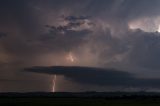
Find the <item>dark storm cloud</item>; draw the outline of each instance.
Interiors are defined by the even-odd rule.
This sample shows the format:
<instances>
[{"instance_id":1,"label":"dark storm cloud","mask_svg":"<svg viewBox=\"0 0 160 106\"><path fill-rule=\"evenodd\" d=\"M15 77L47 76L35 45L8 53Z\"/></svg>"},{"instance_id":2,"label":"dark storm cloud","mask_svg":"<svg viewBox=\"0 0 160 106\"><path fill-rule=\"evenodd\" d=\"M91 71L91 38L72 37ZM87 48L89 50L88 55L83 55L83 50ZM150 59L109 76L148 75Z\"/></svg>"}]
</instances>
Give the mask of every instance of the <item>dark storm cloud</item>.
<instances>
[{"instance_id":1,"label":"dark storm cloud","mask_svg":"<svg viewBox=\"0 0 160 106\"><path fill-rule=\"evenodd\" d=\"M90 27L94 26L92 22L88 22L85 20L89 20L89 17L85 16L67 16L63 16L63 21L64 21L68 24L64 25L54 26L46 25L47 30L48 28L48 33L41 36L40 39L41 43L46 44L47 47L53 48L55 52L62 51L69 51L74 49L78 47L76 46L81 46L86 43L88 42L86 38L89 37L92 32L92 30L88 28L84 28L83 30L84 25L88 25Z\"/></svg>"},{"instance_id":2,"label":"dark storm cloud","mask_svg":"<svg viewBox=\"0 0 160 106\"><path fill-rule=\"evenodd\" d=\"M160 49L159 47L160 43L159 44L160 37L160 33L156 32L145 32L139 29L138 29L134 31L129 31L124 35L128 35L122 39L115 38L108 36L110 34L101 37L95 38L96 39L92 41L97 43L94 45L93 43L92 48L98 55L99 60L99 64L106 65L109 63L109 64L120 63L127 65L131 65L132 70L133 69L136 67L143 67L147 69L156 70L160 69L159 65L160 61L159 62L160 55L159 57ZM108 46L105 46L106 45ZM110 62L107 62L108 61Z\"/></svg>"},{"instance_id":3,"label":"dark storm cloud","mask_svg":"<svg viewBox=\"0 0 160 106\"><path fill-rule=\"evenodd\" d=\"M78 1L72 0L0 0L0 31L8 34L6 35L0 32L0 37L5 35L4 39L0 41L0 58L1 70L0 75L3 76L9 75L6 77L17 79L19 72L15 71L22 67L28 66L32 66L33 64L48 65L48 63L43 60L53 60L53 65L57 62L59 58L63 57L62 55L66 55L65 53L72 51L76 54L77 52L77 57L81 60L85 59L91 63L93 62L96 63L92 66L107 67L111 66L115 67L121 65L130 67L129 68L127 71L131 71L129 69L133 69L139 67L143 67L150 70L149 72L143 72L142 75L146 73L153 74L153 70L159 70L160 57L159 54L160 53L159 42L160 37L159 33L155 33L145 32L141 30L134 30L129 29L128 22L141 18L148 17L152 19L160 15L159 10L160 0L88 0L82 0ZM136 82L136 85L143 83L149 86L154 82L156 87L159 80L144 79L146 80L137 79L132 76L112 70L114 72L114 75L109 72L101 72L104 74L102 83L107 82L105 78L107 75L111 80L107 83L115 84L119 83L123 85L128 85L128 82L119 81L113 76L120 74L120 78L125 76L125 79L130 79L134 82ZM61 72L68 76L69 76L78 82L84 82L77 75L67 74L71 72ZM94 80L89 80L88 84L89 83L98 83ZM97 70L92 72L101 76L101 75ZM69 23L64 25L60 25L59 23L63 23L63 21ZM46 59L45 56L49 54L53 54ZM14 84L15 88L20 86L20 84ZM23 75L25 80L30 77ZM86 49L89 49L89 54L86 54ZM39 79L39 77L32 76L32 78ZM59 63L62 65L66 62L63 61ZM84 61L80 62L82 63L76 64L81 66ZM45 25L48 25L47 32ZM109 73L113 78L113 79L107 74ZM28 86L22 85L27 88ZM84 58L82 54L85 54ZM40 58L44 58L41 60L40 62ZM95 79L92 76L91 79ZM34 83L31 84L33 87ZM85 73L82 71L83 75ZM117 79L121 80L119 77ZM60 55L59 57L56 55ZM44 88L46 89L46 85Z\"/></svg>"},{"instance_id":4,"label":"dark storm cloud","mask_svg":"<svg viewBox=\"0 0 160 106\"><path fill-rule=\"evenodd\" d=\"M119 0L121 1L113 0L107 0L98 1L94 0L80 1L79 2L72 0L68 1L60 0L62 1L54 0L46 0L43 5L49 6L51 11L53 8L53 12L55 13L54 8L57 8L57 13L58 13L62 12L60 10L64 8L69 8L69 11L72 11L70 19L74 19L76 18L81 19L90 18L84 16L87 15L97 18L100 18L104 16L103 21L110 22L112 23L109 23L114 25L114 21L118 23L115 25L122 23L118 20L123 19L124 23L127 21L125 20L128 16L133 18L137 16L141 16L141 15L145 16L148 14L149 16L158 14L157 10L159 2L158 0L149 1L149 0L136 1L130 0ZM33 34L36 34L33 32L37 32L39 27L38 26L41 21L38 21L38 17L35 16L31 8L29 8L31 2L32 3L43 3L43 1L37 1L39 0L32 1L28 1L20 0L12 1L6 0L8 1L1 1L2 15L2 16L6 17L8 15L6 14L11 14L12 18L11 20L15 21L21 29L22 32L23 30L25 34L22 35L25 42L22 42L21 46L22 45L26 46L24 47L20 47L21 51L25 53L30 50L33 55L35 51L39 51L38 50L37 48L34 52L34 49L40 45L33 46L34 48L28 46L28 43L32 45L34 44L27 41L29 40L28 39L33 42L37 40L39 36ZM75 33L69 32L68 36L69 35L74 35L72 36L67 37L65 36L60 38L60 41L62 40L61 39L65 39L69 42L71 40L75 40L71 38L75 35L80 35L78 34L84 35L84 33L82 32ZM73 26L77 26L82 23L70 23L70 27ZM75 14L81 15L85 15L83 16L78 17L74 16ZM59 30L64 30L64 27L58 27ZM77 39L77 38L75 38L78 45L80 43ZM49 42L49 47L50 49L50 45L54 45L50 43ZM64 44L61 42L62 46L66 44L65 42ZM41 44L42 46L44 42L40 42ZM58 45L56 42L53 44ZM76 6L72 5L76 3ZM82 39L79 36L78 39ZM43 50L43 48L39 48L41 50ZM50 38L51 39L49 35L48 41ZM77 4L83 4L81 5L77 6L79 5ZM84 8L79 8L82 6ZM44 11L48 12L46 11L44 7ZM145 12L147 11L145 10L151 10L149 11ZM17 39L22 39L18 37ZM52 18L54 19L56 16ZM66 17L66 19L68 18L70 17ZM26 51L25 49L21 48L26 48ZM141 14L144 13L145 15ZM13 44L11 47L14 46ZM133 4L132 5L132 6L129 5ZM104 12L101 11L105 10L104 11ZM143 11L138 11L141 10ZM52 37L53 33L51 36Z\"/></svg>"},{"instance_id":5,"label":"dark storm cloud","mask_svg":"<svg viewBox=\"0 0 160 106\"><path fill-rule=\"evenodd\" d=\"M112 69L105 69L89 67L69 67L61 66L57 66L55 67L34 67L25 69L25 71L39 73L46 74L50 74L63 75L68 78L79 83L85 84L89 84L105 86L112 86L134 87L155 87L159 88L160 79L143 79L137 78L133 75L129 73L121 71L119 71Z\"/></svg>"},{"instance_id":6,"label":"dark storm cloud","mask_svg":"<svg viewBox=\"0 0 160 106\"><path fill-rule=\"evenodd\" d=\"M79 17L73 16L68 16L63 18L67 21L73 22L77 22L79 19L81 21L82 19L82 21L86 19L89 19L91 17L87 16L77 16Z\"/></svg>"},{"instance_id":7,"label":"dark storm cloud","mask_svg":"<svg viewBox=\"0 0 160 106\"><path fill-rule=\"evenodd\" d=\"M32 31L34 32L35 30L35 23L37 22L36 19L35 20L31 10L30 9L28 5L29 5L30 0L27 1L23 0L13 0L15 1L7 0L1 0L0 3L0 13L2 17L1 16L2 20L0 20L5 22L6 22L6 23L6 24L10 24L11 23L14 22L16 23L14 24L17 24L19 28L26 33L28 33ZM9 23L7 23L8 22L7 21L11 22Z\"/></svg>"},{"instance_id":8,"label":"dark storm cloud","mask_svg":"<svg viewBox=\"0 0 160 106\"><path fill-rule=\"evenodd\" d=\"M102 1L91 0L89 5L88 7L88 11L90 12L89 10L92 10L93 12L94 13L99 12L101 15L102 13L106 15L106 16L110 15L112 19L114 17L115 19L114 15L118 17L117 19L119 18L123 19L122 18L126 19L129 18L133 18L149 16L155 16L159 15L159 7L160 1L158 0L152 0L154 1L148 0L140 0L142 1L134 0L118 0L120 1L114 0L100 0ZM106 11L107 12L102 12L102 10Z\"/></svg>"},{"instance_id":9,"label":"dark storm cloud","mask_svg":"<svg viewBox=\"0 0 160 106\"><path fill-rule=\"evenodd\" d=\"M160 46L159 48L160 42L159 44L160 37L160 33L154 32L147 33L140 30L135 31L137 32L131 33L131 36L133 37L129 38L128 42L130 39L130 44L128 45L133 46L129 49L131 50L129 56L129 57L131 64L135 64L146 68L155 69L160 69L159 65L160 61L159 62L160 58L159 54L160 52Z\"/></svg>"},{"instance_id":10,"label":"dark storm cloud","mask_svg":"<svg viewBox=\"0 0 160 106\"><path fill-rule=\"evenodd\" d=\"M36 56L38 55L36 51L41 50L36 48L29 44L28 40L32 39L32 40L36 38L36 33L40 31L39 25L40 21L38 21L38 17L35 18L36 14L33 14L33 10L29 7L29 2L30 4L31 0L0 0L0 31L4 32L8 35L2 38L4 38L4 39L0 41L0 70L1 68L0 73L1 78L4 78L9 80L7 81L5 80L1 81L0 90L0 92L7 91L5 92L11 91L15 91L19 92L24 91L22 92L29 91L36 91L38 90L49 91L49 89L50 83L46 82L48 81L48 77L44 77L47 79L42 79L44 78L37 76L38 77L33 76L35 77L30 76L32 80L32 78L41 79L45 85L40 87L38 83L39 81L26 81L29 80L26 75L18 75L21 74L17 71L19 67L25 66L33 63L27 61L32 59L31 58ZM0 34L4 36L4 33ZM23 83L25 82L27 83L25 84ZM26 82L30 82L31 83L28 83Z\"/></svg>"},{"instance_id":11,"label":"dark storm cloud","mask_svg":"<svg viewBox=\"0 0 160 106\"><path fill-rule=\"evenodd\" d=\"M3 32L0 32L0 38L8 36L7 35L7 34Z\"/></svg>"},{"instance_id":12,"label":"dark storm cloud","mask_svg":"<svg viewBox=\"0 0 160 106\"><path fill-rule=\"evenodd\" d=\"M70 50L74 49L73 45L77 46L87 43L85 35L86 36L91 35L91 33L87 30L80 31L66 30L66 28L69 29L73 27L77 27L83 23L74 23L70 22L70 24L66 26L61 26L57 27L55 32L54 27L51 28L53 28L49 33L45 34L41 34L44 35L41 39L41 36L37 36L34 32L38 32L39 28L38 26L43 20L38 21L38 17L35 16L31 8L29 8L31 2L32 3L41 3L42 6L43 1L39 2L37 1L39 0L31 1L18 0L16 1L1 1L3 6L0 8L4 8L1 10L8 11L3 14L9 13L13 17L12 20L16 22L20 28L21 31L25 31L22 34L22 39L21 37L15 38L15 41L13 41L15 45L7 45L7 50L14 53L14 55L20 55L25 56L29 53L30 54L36 55L36 54L41 52L45 52L46 48L48 47L47 52L53 51L53 50L58 52L58 48L65 49L64 51L66 51L66 49L70 49ZM123 26L117 24L121 24L121 22L126 23L129 21L125 19L129 16L133 18L137 16L141 16L142 13L146 14L142 16L150 15L149 16L154 12L159 13L154 10L157 10L157 4L160 2L156 0L151 1L147 0L148 1L141 0L143 1L123 0L118 1L116 0L105 0L99 1L97 2L96 0L80 1L79 2L70 0L71 1L67 1L61 0L62 1L54 0L48 0L43 3L47 6L55 13L57 12L57 15L61 15L61 9L64 9L68 8L71 12L71 16L65 17L66 20L70 19L68 20L86 19L91 18L87 16L91 16L94 18L99 19L107 22L116 29L115 27L119 27L123 29ZM62 36L56 35L58 29L61 33L67 31L65 35ZM136 11L141 12L137 10L146 10L146 8L151 10L150 11L138 13ZM17 45L21 45L23 46L19 46L17 50L11 49L17 47ZM47 12L47 9L43 8L42 9ZM96 40L92 43L97 44ZM45 42L41 42L41 40L45 40ZM134 7L129 5L134 4ZM78 13L78 17L77 17L73 15L77 15ZM123 19L122 22L118 20ZM150 7L149 4L153 4ZM55 7L57 11L54 11ZM94 24L98 24L95 21ZM79 8L82 6L84 8ZM56 16L52 18L55 19ZM38 42L37 44L33 42ZM83 5L78 5L78 4L82 4ZM116 25L114 25L115 23L116 21ZM76 6L72 5L75 4ZM154 9L153 7L154 4ZM88 38L91 39L93 38Z\"/></svg>"},{"instance_id":13,"label":"dark storm cloud","mask_svg":"<svg viewBox=\"0 0 160 106\"><path fill-rule=\"evenodd\" d=\"M150 16L148 17L157 16L159 15L159 7L160 1L158 0L152 0L154 1L146 0L140 0L142 1L134 0L124 0L122 7L124 12L123 11L123 15L132 19L135 18L139 17L143 17Z\"/></svg>"},{"instance_id":14,"label":"dark storm cloud","mask_svg":"<svg viewBox=\"0 0 160 106\"><path fill-rule=\"evenodd\" d=\"M5 52L8 52L5 54L9 54L12 56L16 58L23 58L19 56L23 56L23 57L27 55L27 53L34 54L34 52L35 48L31 48L31 46L28 46L28 44L27 40L29 39L33 39L35 38L39 23L37 18L36 20L35 17L35 16L32 11L29 7L30 0L27 1L23 0L13 0L15 1L7 0L1 0L0 3L0 16L1 14L0 20L1 26L0 24L0 29L5 32L9 35L5 40L6 41L1 42L1 45Z\"/></svg>"},{"instance_id":15,"label":"dark storm cloud","mask_svg":"<svg viewBox=\"0 0 160 106\"><path fill-rule=\"evenodd\" d=\"M56 27L57 26L53 26L47 25L45 26L51 30L49 30L52 34L53 32L53 37L55 33L62 33L62 31L64 35L67 31L75 31L73 30L77 31L73 28L77 28L80 27L85 24L92 25L94 24L90 22L86 22L86 20L89 20L89 17L85 16L78 16L80 17L72 16L65 16L67 17L64 16L62 17L63 21L64 21L68 24L64 25L60 25Z\"/></svg>"}]
</instances>

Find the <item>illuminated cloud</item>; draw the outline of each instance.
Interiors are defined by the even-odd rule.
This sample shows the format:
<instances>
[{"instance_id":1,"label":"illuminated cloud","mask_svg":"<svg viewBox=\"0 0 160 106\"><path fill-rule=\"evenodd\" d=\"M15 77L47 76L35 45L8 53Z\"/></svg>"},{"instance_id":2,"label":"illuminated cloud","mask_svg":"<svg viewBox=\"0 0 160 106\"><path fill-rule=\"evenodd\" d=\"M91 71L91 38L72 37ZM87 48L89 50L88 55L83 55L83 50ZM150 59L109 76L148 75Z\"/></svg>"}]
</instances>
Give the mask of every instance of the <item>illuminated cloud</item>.
<instances>
[{"instance_id":1,"label":"illuminated cloud","mask_svg":"<svg viewBox=\"0 0 160 106\"><path fill-rule=\"evenodd\" d=\"M154 32L159 31L160 19L159 17L153 18L151 18L147 17L149 18L144 17L146 18L142 17L141 19L131 20L133 21L129 22L129 28L131 29L135 29L133 30L138 29L140 29L146 32Z\"/></svg>"}]
</instances>

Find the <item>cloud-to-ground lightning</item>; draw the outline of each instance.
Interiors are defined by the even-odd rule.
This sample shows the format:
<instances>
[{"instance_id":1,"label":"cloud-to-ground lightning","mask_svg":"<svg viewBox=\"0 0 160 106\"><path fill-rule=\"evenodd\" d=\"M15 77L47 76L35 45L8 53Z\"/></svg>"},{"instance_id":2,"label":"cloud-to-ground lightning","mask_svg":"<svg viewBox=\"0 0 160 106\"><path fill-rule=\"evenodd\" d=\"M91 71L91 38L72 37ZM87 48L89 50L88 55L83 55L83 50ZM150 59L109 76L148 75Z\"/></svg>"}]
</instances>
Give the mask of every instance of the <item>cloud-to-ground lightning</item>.
<instances>
[{"instance_id":1,"label":"cloud-to-ground lightning","mask_svg":"<svg viewBox=\"0 0 160 106\"><path fill-rule=\"evenodd\" d=\"M56 82L57 76L55 74L53 77L53 81L52 92L55 92L56 90Z\"/></svg>"}]
</instances>

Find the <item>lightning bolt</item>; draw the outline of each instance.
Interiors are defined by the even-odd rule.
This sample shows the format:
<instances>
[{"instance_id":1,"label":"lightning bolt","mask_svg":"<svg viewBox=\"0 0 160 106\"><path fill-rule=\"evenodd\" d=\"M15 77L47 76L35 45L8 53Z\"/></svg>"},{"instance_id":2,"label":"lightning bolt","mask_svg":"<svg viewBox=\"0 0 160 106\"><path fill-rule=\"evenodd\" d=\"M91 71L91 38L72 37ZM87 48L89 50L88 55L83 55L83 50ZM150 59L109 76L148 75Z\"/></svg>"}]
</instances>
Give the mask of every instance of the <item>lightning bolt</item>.
<instances>
[{"instance_id":1,"label":"lightning bolt","mask_svg":"<svg viewBox=\"0 0 160 106\"><path fill-rule=\"evenodd\" d=\"M55 74L53 77L53 81L52 92L55 92L56 90L56 82L57 76Z\"/></svg>"}]
</instances>

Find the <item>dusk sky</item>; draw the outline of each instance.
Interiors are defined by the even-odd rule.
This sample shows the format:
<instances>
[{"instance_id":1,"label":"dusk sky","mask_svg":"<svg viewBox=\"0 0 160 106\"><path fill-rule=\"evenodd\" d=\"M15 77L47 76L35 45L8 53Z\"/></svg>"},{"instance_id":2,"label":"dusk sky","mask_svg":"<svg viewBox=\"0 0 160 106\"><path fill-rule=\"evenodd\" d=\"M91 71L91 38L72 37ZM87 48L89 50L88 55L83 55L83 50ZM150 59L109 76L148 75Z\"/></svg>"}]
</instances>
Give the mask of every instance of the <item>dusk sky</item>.
<instances>
[{"instance_id":1,"label":"dusk sky","mask_svg":"<svg viewBox=\"0 0 160 106\"><path fill-rule=\"evenodd\" d=\"M49 92L69 92L92 91L160 91L160 0L0 0L0 92L36 92L40 91Z\"/></svg>"}]
</instances>

